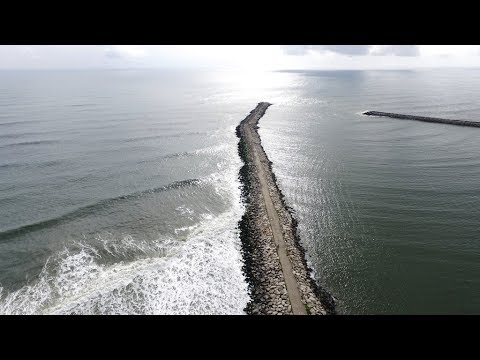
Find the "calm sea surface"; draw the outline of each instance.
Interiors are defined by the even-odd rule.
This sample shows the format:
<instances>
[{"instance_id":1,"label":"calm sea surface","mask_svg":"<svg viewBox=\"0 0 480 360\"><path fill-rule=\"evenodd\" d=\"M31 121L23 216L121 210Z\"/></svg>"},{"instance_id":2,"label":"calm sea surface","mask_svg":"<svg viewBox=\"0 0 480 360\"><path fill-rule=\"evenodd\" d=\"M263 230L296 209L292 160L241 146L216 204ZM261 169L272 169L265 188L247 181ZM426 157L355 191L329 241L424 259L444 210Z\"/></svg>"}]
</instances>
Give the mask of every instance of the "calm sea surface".
<instances>
[{"instance_id":1,"label":"calm sea surface","mask_svg":"<svg viewBox=\"0 0 480 360\"><path fill-rule=\"evenodd\" d=\"M299 222L299 231L316 279L337 298L339 313L357 314L480 313L480 181L480 129L365 116L360 112L370 110L455 118L480 121L480 70L285 72L255 73L125 70L121 71L0 71L0 313L151 314L242 314L249 297L243 273L237 224L243 213L238 175L241 165L234 128L260 100L274 103L260 122L260 135L280 185Z\"/></svg>"}]
</instances>

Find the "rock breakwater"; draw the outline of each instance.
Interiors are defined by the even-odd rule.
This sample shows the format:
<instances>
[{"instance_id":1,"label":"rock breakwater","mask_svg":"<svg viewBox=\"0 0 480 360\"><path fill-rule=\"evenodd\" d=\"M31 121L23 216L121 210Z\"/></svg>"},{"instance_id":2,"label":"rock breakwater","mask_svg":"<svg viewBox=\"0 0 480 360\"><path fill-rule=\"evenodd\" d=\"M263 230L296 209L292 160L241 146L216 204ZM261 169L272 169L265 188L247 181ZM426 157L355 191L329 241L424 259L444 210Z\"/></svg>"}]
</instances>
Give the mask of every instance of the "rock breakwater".
<instances>
[{"instance_id":1,"label":"rock breakwater","mask_svg":"<svg viewBox=\"0 0 480 360\"><path fill-rule=\"evenodd\" d=\"M306 262L305 255L297 234L297 223L290 210L285 204L283 195L278 187L270 162L262 146L258 131L258 122L271 104L262 101L240 124L236 129L237 135L240 139L238 149L244 164L240 171L240 179L243 185L243 196L246 203L246 211L239 224L243 255L245 263L244 270L250 289L251 300L245 310L249 314L257 315L264 314L272 315L291 314L335 314L333 297L316 283Z\"/></svg>"},{"instance_id":2,"label":"rock breakwater","mask_svg":"<svg viewBox=\"0 0 480 360\"><path fill-rule=\"evenodd\" d=\"M459 120L440 118L411 115L400 114L383 112L375 111L367 111L363 113L363 115L374 116L379 116L400 119L414 120L426 122L439 123L454 125L463 126L476 127L480 127L480 122L471 121L467 120Z\"/></svg>"}]
</instances>

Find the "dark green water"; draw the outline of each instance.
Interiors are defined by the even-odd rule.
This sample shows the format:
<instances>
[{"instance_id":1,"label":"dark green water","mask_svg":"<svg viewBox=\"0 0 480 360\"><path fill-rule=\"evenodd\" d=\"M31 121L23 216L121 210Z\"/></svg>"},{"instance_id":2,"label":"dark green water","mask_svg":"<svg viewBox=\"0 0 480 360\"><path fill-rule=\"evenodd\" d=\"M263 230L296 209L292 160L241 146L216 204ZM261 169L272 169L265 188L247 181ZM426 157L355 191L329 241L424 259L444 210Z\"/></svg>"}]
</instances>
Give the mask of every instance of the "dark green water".
<instances>
[{"instance_id":1,"label":"dark green water","mask_svg":"<svg viewBox=\"0 0 480 360\"><path fill-rule=\"evenodd\" d=\"M480 132L475 128L360 116L361 111L372 110L474 120L480 121L480 106L476 95L480 86L480 70L451 70L447 71L351 72L308 72L299 74L297 97L271 108L260 124L260 135L288 202L296 211L300 224L300 234L316 273L317 279L338 298L339 313L358 314L465 314L480 313L480 196Z\"/></svg>"},{"instance_id":2,"label":"dark green water","mask_svg":"<svg viewBox=\"0 0 480 360\"><path fill-rule=\"evenodd\" d=\"M243 275L237 224L243 212L238 179L241 162L237 155L236 125L251 109L251 100L242 100L237 89L214 74L152 71L22 71L16 72L0 72L0 313L138 314L242 314L248 299L247 287Z\"/></svg>"}]
</instances>

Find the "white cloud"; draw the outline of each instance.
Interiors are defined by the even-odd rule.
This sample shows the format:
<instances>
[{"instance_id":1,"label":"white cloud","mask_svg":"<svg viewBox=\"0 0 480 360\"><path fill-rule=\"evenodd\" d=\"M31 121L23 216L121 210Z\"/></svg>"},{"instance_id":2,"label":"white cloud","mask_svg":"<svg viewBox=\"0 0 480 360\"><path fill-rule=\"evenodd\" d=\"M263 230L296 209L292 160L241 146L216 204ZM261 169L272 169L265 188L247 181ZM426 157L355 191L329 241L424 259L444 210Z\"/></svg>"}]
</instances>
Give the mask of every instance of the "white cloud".
<instances>
[{"instance_id":1,"label":"white cloud","mask_svg":"<svg viewBox=\"0 0 480 360\"><path fill-rule=\"evenodd\" d=\"M112 45L22 46L0 45L0 69L68 69L113 68L230 68L256 70L281 69L390 69L440 67L478 67L480 63L480 47L467 45L302 45L270 45L266 46L256 45L194 45L190 46L168 45L163 46L151 45Z\"/></svg>"},{"instance_id":2,"label":"white cloud","mask_svg":"<svg viewBox=\"0 0 480 360\"><path fill-rule=\"evenodd\" d=\"M288 55L304 56L314 52L323 53L333 53L350 56L369 55L378 55L382 56L384 55L407 56L419 56L419 51L418 46L414 45L283 45L282 50Z\"/></svg>"},{"instance_id":3,"label":"white cloud","mask_svg":"<svg viewBox=\"0 0 480 360\"><path fill-rule=\"evenodd\" d=\"M330 52L335 53L347 55L367 55L369 51L369 45L283 45L282 50L288 55L293 55L302 56L307 55L313 52L324 53Z\"/></svg>"},{"instance_id":4,"label":"white cloud","mask_svg":"<svg viewBox=\"0 0 480 360\"><path fill-rule=\"evenodd\" d=\"M281 48L284 53L288 55L302 56L308 54L311 49L311 45L282 45Z\"/></svg>"},{"instance_id":5,"label":"white cloud","mask_svg":"<svg viewBox=\"0 0 480 360\"><path fill-rule=\"evenodd\" d=\"M105 55L109 58L119 58L134 59L143 57L147 56L147 51L145 47L132 45L109 45L104 47Z\"/></svg>"},{"instance_id":6,"label":"white cloud","mask_svg":"<svg viewBox=\"0 0 480 360\"><path fill-rule=\"evenodd\" d=\"M340 54L353 56L354 55L367 55L369 51L369 45L313 45L312 50L322 53L323 52L331 52Z\"/></svg>"},{"instance_id":7,"label":"white cloud","mask_svg":"<svg viewBox=\"0 0 480 360\"><path fill-rule=\"evenodd\" d=\"M420 52L417 45L374 45L376 46L371 46L370 51L370 55L379 56L393 55L394 56L419 56Z\"/></svg>"}]
</instances>

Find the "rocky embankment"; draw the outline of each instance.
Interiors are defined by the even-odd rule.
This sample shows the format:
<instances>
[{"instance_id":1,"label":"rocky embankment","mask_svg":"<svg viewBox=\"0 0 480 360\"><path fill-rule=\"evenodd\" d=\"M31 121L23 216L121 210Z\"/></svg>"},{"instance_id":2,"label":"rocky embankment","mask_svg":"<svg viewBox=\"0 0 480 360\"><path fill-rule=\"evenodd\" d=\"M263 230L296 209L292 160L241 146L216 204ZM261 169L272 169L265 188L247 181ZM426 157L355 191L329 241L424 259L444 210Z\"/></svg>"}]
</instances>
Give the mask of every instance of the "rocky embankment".
<instances>
[{"instance_id":1,"label":"rocky embankment","mask_svg":"<svg viewBox=\"0 0 480 360\"><path fill-rule=\"evenodd\" d=\"M258 132L258 122L271 104L262 101L240 124L236 130L240 141L238 146L240 155L245 164L240 171L240 179L243 185L243 196L246 203L246 211L239 225L245 263L244 269L251 293L251 299L245 310L249 314L266 314L270 315L291 314L335 314L333 298L312 279L311 272L305 260L305 255L296 231L297 224L290 211L284 202L282 194L277 185L274 173L271 168L271 163L264 152Z\"/></svg>"},{"instance_id":2,"label":"rocky embankment","mask_svg":"<svg viewBox=\"0 0 480 360\"><path fill-rule=\"evenodd\" d=\"M375 111L367 111L362 114L364 115L373 116L390 117L388 118L402 119L413 120L427 122L448 124L462 126L476 127L480 127L480 122L471 121L467 120L457 120L441 118L429 117L410 115L391 113Z\"/></svg>"}]
</instances>

